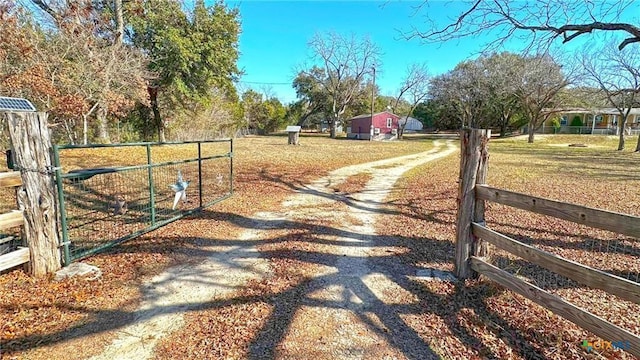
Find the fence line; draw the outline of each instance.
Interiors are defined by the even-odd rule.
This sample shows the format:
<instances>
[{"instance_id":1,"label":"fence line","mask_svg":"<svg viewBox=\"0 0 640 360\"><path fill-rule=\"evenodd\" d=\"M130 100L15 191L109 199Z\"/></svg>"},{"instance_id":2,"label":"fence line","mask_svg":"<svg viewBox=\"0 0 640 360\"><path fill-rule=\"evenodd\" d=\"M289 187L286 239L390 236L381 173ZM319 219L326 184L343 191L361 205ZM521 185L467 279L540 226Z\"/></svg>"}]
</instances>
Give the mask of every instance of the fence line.
<instances>
[{"instance_id":1,"label":"fence line","mask_svg":"<svg viewBox=\"0 0 640 360\"><path fill-rule=\"evenodd\" d=\"M84 257L92 255L194 213L231 196L233 177L232 160L233 152L232 139L160 143L135 143L123 144L54 146L54 157L61 215L62 239L65 264ZM140 163L133 165L76 169L63 173L61 163L64 158L61 152L72 152L81 149L95 149L108 148L121 149L130 156L136 156ZM154 157L159 154L162 159Z\"/></svg>"},{"instance_id":2,"label":"fence line","mask_svg":"<svg viewBox=\"0 0 640 360\"><path fill-rule=\"evenodd\" d=\"M30 254L28 247L18 246L16 249L0 256L0 272L28 262L29 262ZM0 214L0 231L16 227L21 227L24 223L24 217L22 211L18 210L12 210L9 212ZM22 184L20 173L16 171L0 172L0 187L14 187L21 186ZM10 241L14 238L10 236L0 239L0 245Z\"/></svg>"},{"instance_id":3,"label":"fence line","mask_svg":"<svg viewBox=\"0 0 640 360\"><path fill-rule=\"evenodd\" d=\"M484 200L502 204L536 213L550 216L601 229L619 233L636 238L640 238L640 218L635 216L597 209L579 205L542 198L505 190L492 187L482 184L477 184L475 188L476 198L479 200Z\"/></svg>"},{"instance_id":4,"label":"fence line","mask_svg":"<svg viewBox=\"0 0 640 360\"><path fill-rule=\"evenodd\" d=\"M628 340L629 347L624 350L636 356L640 356L640 336L618 326L566 301L562 298L517 277L487 262L487 242L503 250L556 273L591 287L600 289L640 305L640 284L590 267L541 250L529 245L524 244L490 229L485 224L484 214L486 200L517 208L635 237L640 237L640 218L633 216L562 202L537 197L490 187L484 184L487 172L488 149L487 144L490 138L490 130L464 129L461 135L461 164L459 190L456 241L455 272L459 278L469 278L481 275L529 299L602 338L612 341Z\"/></svg>"}]
</instances>

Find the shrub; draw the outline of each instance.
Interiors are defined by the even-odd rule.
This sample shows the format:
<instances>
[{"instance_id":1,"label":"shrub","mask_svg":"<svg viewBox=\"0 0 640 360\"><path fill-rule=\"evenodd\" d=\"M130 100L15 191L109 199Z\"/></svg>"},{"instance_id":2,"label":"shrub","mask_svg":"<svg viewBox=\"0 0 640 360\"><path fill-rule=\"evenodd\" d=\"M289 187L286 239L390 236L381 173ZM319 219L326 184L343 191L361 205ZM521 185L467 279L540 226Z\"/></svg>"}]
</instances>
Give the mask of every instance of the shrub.
<instances>
[{"instance_id":1,"label":"shrub","mask_svg":"<svg viewBox=\"0 0 640 360\"><path fill-rule=\"evenodd\" d=\"M561 127L560 119L557 117L555 117L551 119L551 126L552 126L554 130L554 134L559 132L559 131Z\"/></svg>"},{"instance_id":2,"label":"shrub","mask_svg":"<svg viewBox=\"0 0 640 360\"><path fill-rule=\"evenodd\" d=\"M581 128L583 125L582 119L577 115L575 116L574 116L570 124L571 128L571 133L581 133Z\"/></svg>"},{"instance_id":3,"label":"shrub","mask_svg":"<svg viewBox=\"0 0 640 360\"><path fill-rule=\"evenodd\" d=\"M570 126L583 126L583 123L581 117L577 115L575 116L574 116L570 124Z\"/></svg>"}]
</instances>

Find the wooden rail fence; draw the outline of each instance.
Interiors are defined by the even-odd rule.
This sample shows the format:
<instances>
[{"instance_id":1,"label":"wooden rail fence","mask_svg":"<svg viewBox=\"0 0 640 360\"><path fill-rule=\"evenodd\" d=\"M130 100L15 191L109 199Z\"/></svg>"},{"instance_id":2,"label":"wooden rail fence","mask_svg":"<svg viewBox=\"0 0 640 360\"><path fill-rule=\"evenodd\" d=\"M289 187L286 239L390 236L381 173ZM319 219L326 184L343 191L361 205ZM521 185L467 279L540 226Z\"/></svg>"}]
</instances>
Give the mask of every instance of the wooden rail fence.
<instances>
[{"instance_id":1,"label":"wooden rail fence","mask_svg":"<svg viewBox=\"0 0 640 360\"><path fill-rule=\"evenodd\" d=\"M7 269L29 262L30 254L28 247L18 247L18 249L3 255L0 255L0 272ZM0 214L0 231L3 231L7 229L24 225L24 217L22 211L18 210L13 210L6 213ZM20 172L16 171L0 172L0 186L1 188L22 186L22 182Z\"/></svg>"},{"instance_id":2,"label":"wooden rail fence","mask_svg":"<svg viewBox=\"0 0 640 360\"><path fill-rule=\"evenodd\" d=\"M485 202L489 201L581 224L622 234L640 239L640 217L617 213L528 195L495 188L486 185L488 150L487 144L490 138L490 130L464 129L461 135L461 164L459 184L455 269L456 276L463 279L481 275L529 299L602 338L609 341L625 341L629 346L624 350L640 358L640 336L607 321L565 300L511 274L487 262L487 243L584 285L602 290L640 305L640 284L620 277L561 257L515 240L488 228L484 222Z\"/></svg>"}]
</instances>

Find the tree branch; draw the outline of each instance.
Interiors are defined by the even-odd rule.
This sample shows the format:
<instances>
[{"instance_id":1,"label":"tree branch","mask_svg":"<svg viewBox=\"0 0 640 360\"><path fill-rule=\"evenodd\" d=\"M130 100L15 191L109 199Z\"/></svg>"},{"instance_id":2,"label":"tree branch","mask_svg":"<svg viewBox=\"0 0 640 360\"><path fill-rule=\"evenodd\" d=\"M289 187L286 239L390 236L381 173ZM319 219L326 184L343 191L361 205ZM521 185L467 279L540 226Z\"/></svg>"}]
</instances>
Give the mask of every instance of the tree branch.
<instances>
[{"instance_id":1,"label":"tree branch","mask_svg":"<svg viewBox=\"0 0 640 360\"><path fill-rule=\"evenodd\" d=\"M51 16L52 16L55 21L59 23L60 17L60 15L55 11L47 4L44 1L40 0L32 0L32 2L40 8Z\"/></svg>"}]
</instances>

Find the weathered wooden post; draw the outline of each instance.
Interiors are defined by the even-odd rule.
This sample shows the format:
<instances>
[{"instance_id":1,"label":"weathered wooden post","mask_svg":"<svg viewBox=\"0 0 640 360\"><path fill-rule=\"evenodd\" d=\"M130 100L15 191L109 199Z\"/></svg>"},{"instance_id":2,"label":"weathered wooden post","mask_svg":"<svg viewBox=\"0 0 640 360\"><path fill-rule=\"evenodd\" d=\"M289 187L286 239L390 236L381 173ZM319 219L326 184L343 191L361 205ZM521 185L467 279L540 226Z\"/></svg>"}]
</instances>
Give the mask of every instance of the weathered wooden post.
<instances>
[{"instance_id":1,"label":"weathered wooden post","mask_svg":"<svg viewBox=\"0 0 640 360\"><path fill-rule=\"evenodd\" d=\"M488 142L491 136L491 130L473 129L462 129L461 134L461 151L459 183L456 237L455 270L455 275L461 279L478 276L470 267L469 260L471 256L486 256L486 246L472 234L471 222L484 223L485 201L477 201L475 194L475 185L486 183L488 158Z\"/></svg>"},{"instance_id":2,"label":"weathered wooden post","mask_svg":"<svg viewBox=\"0 0 640 360\"><path fill-rule=\"evenodd\" d=\"M298 145L299 143L299 134L301 130L301 126L287 126L286 130L288 134L288 144Z\"/></svg>"},{"instance_id":3,"label":"weathered wooden post","mask_svg":"<svg viewBox=\"0 0 640 360\"><path fill-rule=\"evenodd\" d=\"M18 191L18 202L24 217L24 229L30 252L29 270L31 274L38 276L54 272L61 267L57 221L58 217L56 199L56 189L51 164L51 152L52 146L47 121L47 113L7 112L5 116L9 129L15 162L15 169L21 172L22 185Z\"/></svg>"}]
</instances>

